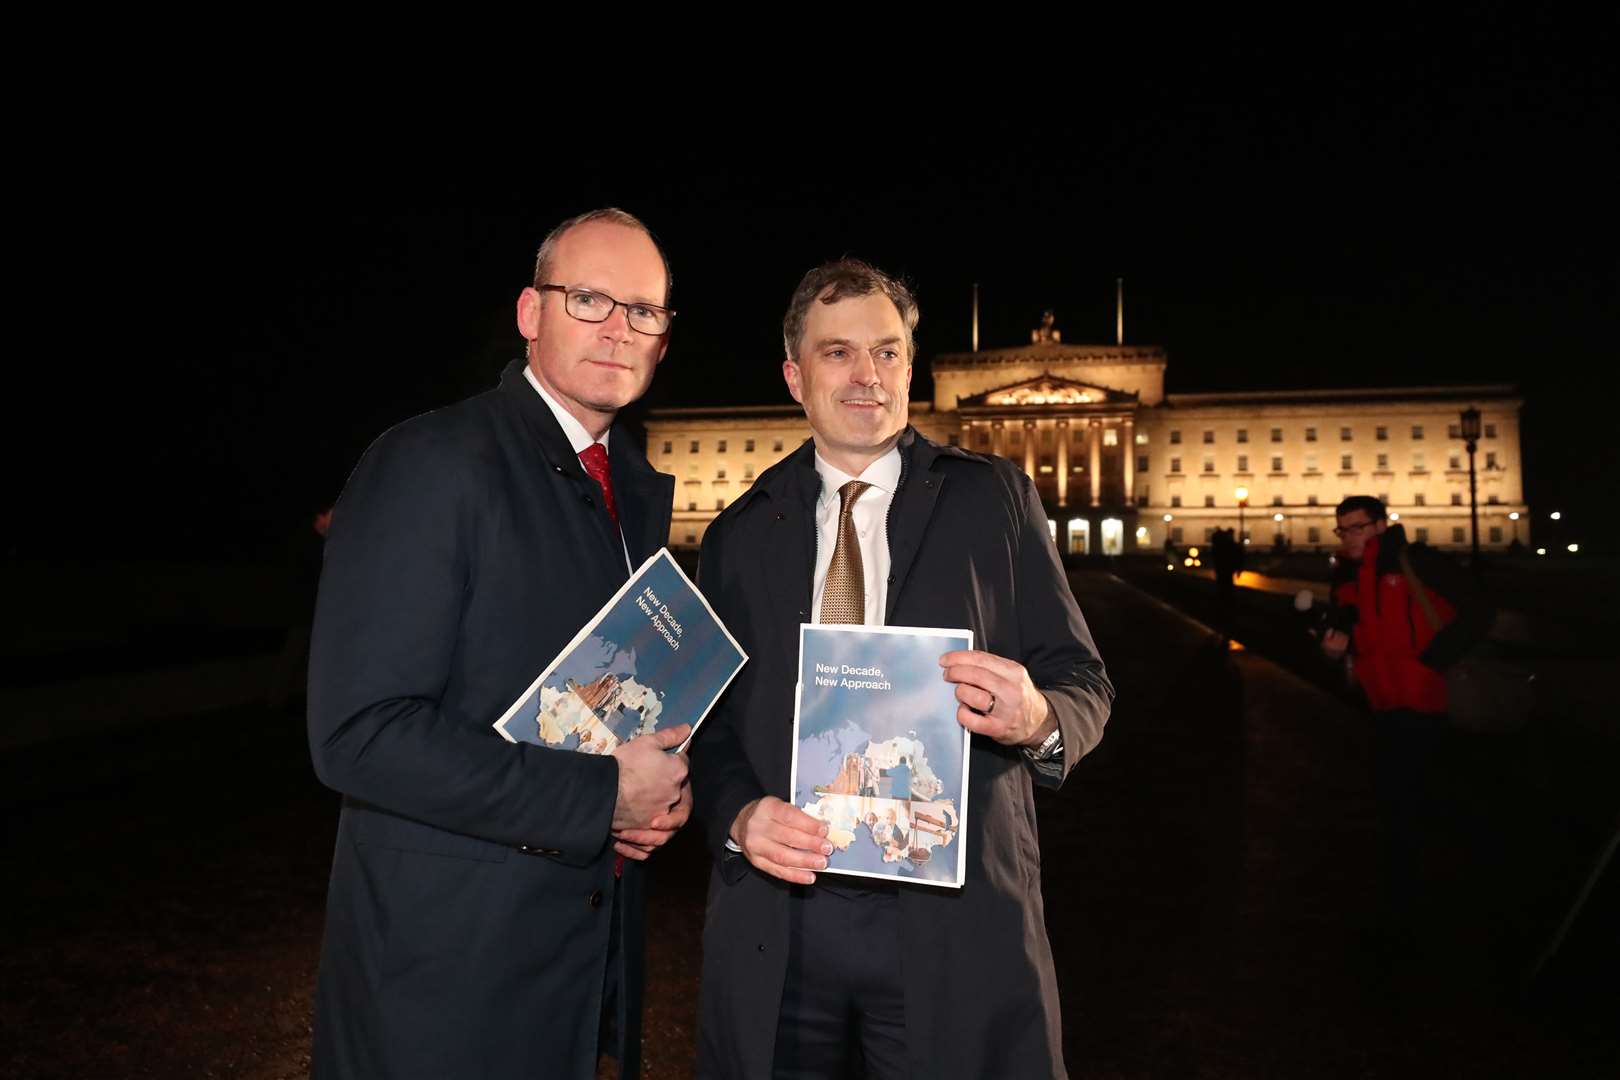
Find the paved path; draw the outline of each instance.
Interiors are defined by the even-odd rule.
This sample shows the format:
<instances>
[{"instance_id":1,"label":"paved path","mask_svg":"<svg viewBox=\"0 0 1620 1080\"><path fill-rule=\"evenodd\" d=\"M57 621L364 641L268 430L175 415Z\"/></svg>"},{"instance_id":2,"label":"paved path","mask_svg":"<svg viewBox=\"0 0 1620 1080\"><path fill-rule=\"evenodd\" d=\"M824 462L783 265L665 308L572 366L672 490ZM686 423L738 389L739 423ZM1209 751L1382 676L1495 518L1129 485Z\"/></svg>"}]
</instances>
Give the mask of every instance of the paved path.
<instances>
[{"instance_id":1,"label":"paved path","mask_svg":"<svg viewBox=\"0 0 1620 1080\"><path fill-rule=\"evenodd\" d=\"M1362 927L1372 891L1372 820L1364 726L1358 714L1251 652L1224 652L1207 629L1108 575L1080 575L1075 585L1121 693L1107 736L1060 793L1040 799L1045 888L1060 976L1070 1071L1080 1077L1620 1076L1611 1000L1596 998L1580 964L1556 966L1539 1003L1520 1006L1502 991L1527 958L1527 940L1554 926L1614 810L1613 747L1589 742L1564 757L1525 743L1538 816L1520 823L1535 834L1534 855L1506 869L1538 884L1468 905L1468 912L1398 975L1370 948ZM337 800L310 776L298 719L246 708L0 753L8 832L0 1003L0 1075L24 1077L232 1076L266 1080L305 1075L311 990ZM661 855L648 961L647 1076L689 1076L705 860L691 830ZM1583 930L1571 944L1588 956L1593 932ZM1474 873L1465 860L1436 873Z\"/></svg>"}]
</instances>

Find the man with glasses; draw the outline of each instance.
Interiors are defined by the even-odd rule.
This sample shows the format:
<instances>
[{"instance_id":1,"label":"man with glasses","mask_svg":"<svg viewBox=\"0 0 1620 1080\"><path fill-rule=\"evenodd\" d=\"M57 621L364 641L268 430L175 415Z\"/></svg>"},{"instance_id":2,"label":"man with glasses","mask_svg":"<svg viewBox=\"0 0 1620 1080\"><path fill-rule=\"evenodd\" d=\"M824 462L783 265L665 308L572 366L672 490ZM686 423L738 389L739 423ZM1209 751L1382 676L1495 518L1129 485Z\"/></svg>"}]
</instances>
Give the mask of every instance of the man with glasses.
<instances>
[{"instance_id":1,"label":"man with glasses","mask_svg":"<svg viewBox=\"0 0 1620 1080\"><path fill-rule=\"evenodd\" d=\"M670 275L663 253L643 224L623 211L603 209L563 222L545 240L516 310L527 357L508 366L495 390L398 425L366 451L333 514L317 606L310 675L309 743L319 779L343 794L319 977L312 1070L314 1077L469 1076L596 1076L599 1051L618 1057L623 1076L638 1076L643 890L640 864L685 822L690 807L684 756L664 752L687 734L685 726L627 742L605 757L503 741L490 726L668 534L674 480L653 471L629 435L612 427L616 412L644 393L668 345Z\"/></svg>"},{"instance_id":2,"label":"man with glasses","mask_svg":"<svg viewBox=\"0 0 1620 1080\"><path fill-rule=\"evenodd\" d=\"M1356 677L1374 714L1375 784L1382 816L1383 921L1401 945L1412 931L1419 895L1421 850L1434 825L1436 768L1446 726L1447 692L1444 670L1480 642L1490 628L1492 607L1470 577L1449 558L1422 543L1408 544L1402 525L1389 523L1383 502L1365 495L1346 498L1336 509L1340 559L1332 587L1333 603L1356 610L1351 633L1331 629L1322 636L1321 649L1334 661L1352 651ZM1411 587L1414 578L1444 625L1436 632Z\"/></svg>"}]
</instances>

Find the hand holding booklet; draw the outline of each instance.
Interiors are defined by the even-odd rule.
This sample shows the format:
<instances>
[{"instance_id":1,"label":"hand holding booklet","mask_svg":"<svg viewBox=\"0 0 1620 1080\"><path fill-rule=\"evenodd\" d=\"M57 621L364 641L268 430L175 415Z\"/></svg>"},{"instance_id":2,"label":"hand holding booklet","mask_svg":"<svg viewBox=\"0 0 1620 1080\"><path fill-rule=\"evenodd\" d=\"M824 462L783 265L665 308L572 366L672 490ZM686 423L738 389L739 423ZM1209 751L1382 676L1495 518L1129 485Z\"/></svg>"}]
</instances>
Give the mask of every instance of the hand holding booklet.
<instances>
[{"instance_id":1,"label":"hand holding booklet","mask_svg":"<svg viewBox=\"0 0 1620 1080\"><path fill-rule=\"evenodd\" d=\"M664 548L648 559L493 725L506 740L605 755L630 738L686 723L693 729L677 749L684 751L704 718L748 658L705 599Z\"/></svg>"}]
</instances>

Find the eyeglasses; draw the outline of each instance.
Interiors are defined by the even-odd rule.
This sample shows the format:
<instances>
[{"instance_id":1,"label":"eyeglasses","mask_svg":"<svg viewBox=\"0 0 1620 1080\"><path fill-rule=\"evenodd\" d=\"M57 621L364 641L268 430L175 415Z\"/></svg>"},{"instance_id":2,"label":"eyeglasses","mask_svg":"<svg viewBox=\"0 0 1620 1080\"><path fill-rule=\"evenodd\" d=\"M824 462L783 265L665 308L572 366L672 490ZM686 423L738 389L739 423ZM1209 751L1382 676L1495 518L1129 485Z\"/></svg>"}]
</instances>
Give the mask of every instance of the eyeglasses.
<instances>
[{"instance_id":1,"label":"eyeglasses","mask_svg":"<svg viewBox=\"0 0 1620 1080\"><path fill-rule=\"evenodd\" d=\"M539 291L554 291L563 293L566 312L575 319L592 323L605 322L618 306L625 310L628 325L638 332L654 336L666 333L676 312L668 308L644 303L619 301L603 293L581 288L576 288L553 284L537 286Z\"/></svg>"},{"instance_id":2,"label":"eyeglasses","mask_svg":"<svg viewBox=\"0 0 1620 1080\"><path fill-rule=\"evenodd\" d=\"M1353 523L1347 526L1339 527L1336 526L1333 530L1334 535L1341 538L1350 533L1373 527L1377 523L1372 521Z\"/></svg>"}]
</instances>

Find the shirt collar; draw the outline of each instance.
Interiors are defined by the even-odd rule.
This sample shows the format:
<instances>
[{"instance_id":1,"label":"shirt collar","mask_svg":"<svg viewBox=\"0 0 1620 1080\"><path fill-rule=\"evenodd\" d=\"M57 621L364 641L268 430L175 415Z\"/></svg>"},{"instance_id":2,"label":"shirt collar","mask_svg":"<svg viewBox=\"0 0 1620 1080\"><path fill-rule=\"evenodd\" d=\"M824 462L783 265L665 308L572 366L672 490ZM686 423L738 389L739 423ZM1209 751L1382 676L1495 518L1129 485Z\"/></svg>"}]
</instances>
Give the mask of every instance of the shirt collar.
<instances>
[{"instance_id":1,"label":"shirt collar","mask_svg":"<svg viewBox=\"0 0 1620 1080\"><path fill-rule=\"evenodd\" d=\"M897 487L901 470L901 455L897 446L872 463L858 476L848 475L829 463L817 451L814 456L815 468L822 481L821 499L836 499L839 489L847 482L858 479L880 490L887 495L892 496Z\"/></svg>"},{"instance_id":2,"label":"shirt collar","mask_svg":"<svg viewBox=\"0 0 1620 1080\"><path fill-rule=\"evenodd\" d=\"M529 383L549 407L559 423L575 454L581 453L595 442L600 442L606 450L611 430L605 431L600 440L593 439L579 421L556 401L544 388L526 362L523 367L523 374Z\"/></svg>"}]
</instances>

